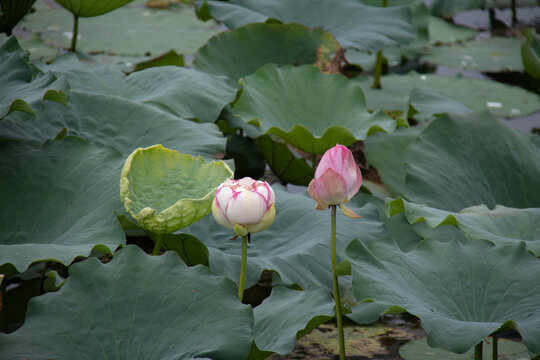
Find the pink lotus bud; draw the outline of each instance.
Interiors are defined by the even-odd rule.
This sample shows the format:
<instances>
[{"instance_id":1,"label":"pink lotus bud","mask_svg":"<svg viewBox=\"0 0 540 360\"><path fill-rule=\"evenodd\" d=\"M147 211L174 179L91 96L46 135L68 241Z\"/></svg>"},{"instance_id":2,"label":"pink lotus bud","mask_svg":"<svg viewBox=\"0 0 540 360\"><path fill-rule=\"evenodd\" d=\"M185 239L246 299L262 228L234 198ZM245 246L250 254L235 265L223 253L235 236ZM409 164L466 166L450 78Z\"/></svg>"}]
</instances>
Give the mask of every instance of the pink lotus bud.
<instances>
[{"instance_id":1,"label":"pink lotus bud","mask_svg":"<svg viewBox=\"0 0 540 360\"><path fill-rule=\"evenodd\" d=\"M238 180L227 180L221 184L216 192L212 207L212 212L215 219L219 224L227 228L234 230L237 235L244 236L250 233L255 233L267 228L273 223L275 216L275 196L272 188L265 181L257 181L248 177Z\"/></svg>"},{"instance_id":2,"label":"pink lotus bud","mask_svg":"<svg viewBox=\"0 0 540 360\"><path fill-rule=\"evenodd\" d=\"M308 189L308 194L317 202L316 209L325 210L331 205L339 205L343 213L348 216L354 218L360 217L343 204L348 201L359 191L362 180L362 176L359 168L355 162L352 152L344 146L339 144L334 147L326 151L316 169L314 178L310 183Z\"/></svg>"}]
</instances>

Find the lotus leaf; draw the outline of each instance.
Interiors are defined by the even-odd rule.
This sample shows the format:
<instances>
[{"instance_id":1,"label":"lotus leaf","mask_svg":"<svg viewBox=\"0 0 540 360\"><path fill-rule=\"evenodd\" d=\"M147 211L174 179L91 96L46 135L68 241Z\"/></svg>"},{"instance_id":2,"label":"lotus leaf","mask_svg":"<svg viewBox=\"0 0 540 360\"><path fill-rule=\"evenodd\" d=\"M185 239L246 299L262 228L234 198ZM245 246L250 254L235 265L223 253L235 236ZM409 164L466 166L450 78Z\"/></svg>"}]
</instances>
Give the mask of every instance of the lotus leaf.
<instances>
[{"instance_id":1,"label":"lotus leaf","mask_svg":"<svg viewBox=\"0 0 540 360\"><path fill-rule=\"evenodd\" d=\"M429 335L428 342L430 346L460 353L466 352L498 329L513 329L519 332L529 350L534 353L540 353L540 306L537 300L540 295L540 263L537 258L526 250L524 243L495 246L488 241L476 240L463 245L454 240L443 243L433 240L421 242L412 252L404 253L392 239L373 241L367 247L360 241L353 241L346 250L353 266L353 286L356 298L360 301L372 299L383 309L390 312L403 309L420 318L422 325Z\"/></svg>"},{"instance_id":2,"label":"lotus leaf","mask_svg":"<svg viewBox=\"0 0 540 360\"><path fill-rule=\"evenodd\" d=\"M528 28L523 30L523 35L527 38L521 49L522 63L524 68L527 73L536 78L540 78L540 43L537 39L536 32L532 29Z\"/></svg>"},{"instance_id":3,"label":"lotus leaf","mask_svg":"<svg viewBox=\"0 0 540 360\"><path fill-rule=\"evenodd\" d=\"M108 147L98 148L79 138L67 137L58 141L48 141L42 146L40 142L4 140L0 142L0 152L2 159L0 166L0 195L3 200L0 215L0 264L11 263L18 271L23 271L34 261L54 260L68 265L78 256L88 256L93 249L106 253L111 253L120 245L125 244L125 235L113 212L122 207L116 196L118 180L122 164L122 156L118 151Z\"/></svg>"},{"instance_id":4,"label":"lotus leaf","mask_svg":"<svg viewBox=\"0 0 540 360\"><path fill-rule=\"evenodd\" d=\"M175 253L170 252L158 257L148 256L135 246L128 246L116 254L110 263L102 264L94 257L70 267L70 276L60 291L32 299L29 306L25 325L13 334L0 334L0 357L7 360L29 358L75 359L80 358L94 359L111 357L123 360L154 358L171 360L208 358L226 360L242 359L247 357L252 339L253 310L238 301L234 287L229 280L213 275L204 266L186 267Z\"/></svg>"},{"instance_id":5,"label":"lotus leaf","mask_svg":"<svg viewBox=\"0 0 540 360\"><path fill-rule=\"evenodd\" d=\"M410 224L425 221L429 227L434 228L444 225L453 225L459 228L470 239L485 239L501 245L506 242L525 242L528 250L540 257L540 208L518 209L498 205L491 211L485 205L475 206L464 209L459 212L450 212L408 202L399 198L386 203L390 216L403 212Z\"/></svg>"},{"instance_id":6,"label":"lotus leaf","mask_svg":"<svg viewBox=\"0 0 540 360\"><path fill-rule=\"evenodd\" d=\"M307 65L296 67L289 66L279 67L274 64L268 64L243 79L243 89L233 109L235 115L239 116L247 122L258 124L264 133L277 135L296 148L311 154L321 154L338 142L346 146L351 145L356 141L365 139L369 134L379 131L391 132L397 127L396 121L383 113L369 114L366 109L362 89L340 74L327 75L321 73L317 68Z\"/></svg>"},{"instance_id":7,"label":"lotus leaf","mask_svg":"<svg viewBox=\"0 0 540 360\"><path fill-rule=\"evenodd\" d=\"M29 11L36 0L0 0L0 32L4 32L9 35L11 35L12 31L15 26Z\"/></svg>"},{"instance_id":8,"label":"lotus leaf","mask_svg":"<svg viewBox=\"0 0 540 360\"><path fill-rule=\"evenodd\" d=\"M26 58L20 55L23 51L18 44L15 37L10 37L4 41L0 47L0 83L3 85L0 88L0 121L13 111L19 111L35 116L38 108L43 108L45 104L45 100L66 104L69 87L64 78L58 78L49 72L45 73L28 63Z\"/></svg>"},{"instance_id":9,"label":"lotus leaf","mask_svg":"<svg viewBox=\"0 0 540 360\"><path fill-rule=\"evenodd\" d=\"M210 212L215 190L225 180L233 177L233 172L223 161L207 163L201 156L194 157L188 154L180 154L176 151L167 149L160 145L156 145L146 148L136 149L126 160L122 171L120 183L120 195L127 212L131 214L141 227L155 234L167 234L181 229L201 219Z\"/></svg>"},{"instance_id":10,"label":"lotus leaf","mask_svg":"<svg viewBox=\"0 0 540 360\"><path fill-rule=\"evenodd\" d=\"M299 0L292 2L285 0L236 0L231 2L209 1L198 1L198 7L207 8L210 12L211 16L225 24L229 28L236 28L254 22L264 22L270 19L279 21L283 23L297 23L305 25L311 28L319 27L334 35L341 45L345 48L354 48L361 50L377 51L385 46L401 44L405 44L414 38L416 32L410 21L410 11L407 7L376 8L363 5L358 1L352 0L343 0L336 2L329 0Z\"/></svg>"},{"instance_id":11,"label":"lotus leaf","mask_svg":"<svg viewBox=\"0 0 540 360\"><path fill-rule=\"evenodd\" d=\"M279 65L291 65L318 64L320 68L330 65L331 59L340 46L333 36L319 28L311 29L299 24L255 23L217 34L198 50L193 61L193 67L217 75L225 75L234 81L253 72L263 65L270 63L275 63Z\"/></svg>"},{"instance_id":12,"label":"lotus leaf","mask_svg":"<svg viewBox=\"0 0 540 360\"><path fill-rule=\"evenodd\" d=\"M420 87L437 93L458 102L475 111L489 110L498 116L511 117L523 116L540 110L540 96L524 89L490 81L445 76L430 74L419 74L415 72L410 72L405 75L393 74L381 77L382 89L371 89L372 77L363 77L357 81L365 94L368 109L400 110L406 112L410 93L414 87Z\"/></svg>"},{"instance_id":13,"label":"lotus leaf","mask_svg":"<svg viewBox=\"0 0 540 360\"><path fill-rule=\"evenodd\" d=\"M406 155L407 170L405 197L412 202L425 204L432 207L452 211L458 211L467 207L484 204L490 208L498 204L509 207L519 208L540 207L540 188L537 183L540 176L540 156L536 147L527 135L509 128L488 112L482 112L462 116L453 114L447 114L430 123L407 148Z\"/></svg>"}]
</instances>

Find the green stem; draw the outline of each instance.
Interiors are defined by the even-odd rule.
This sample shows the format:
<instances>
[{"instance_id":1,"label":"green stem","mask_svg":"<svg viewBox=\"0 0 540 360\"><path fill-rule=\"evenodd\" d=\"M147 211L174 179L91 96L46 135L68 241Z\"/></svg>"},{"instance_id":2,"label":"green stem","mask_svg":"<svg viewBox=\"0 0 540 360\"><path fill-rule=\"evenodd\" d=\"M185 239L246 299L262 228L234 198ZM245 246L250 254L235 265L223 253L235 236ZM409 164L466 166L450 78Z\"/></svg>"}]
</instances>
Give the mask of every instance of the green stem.
<instances>
[{"instance_id":1,"label":"green stem","mask_svg":"<svg viewBox=\"0 0 540 360\"><path fill-rule=\"evenodd\" d=\"M7 299L7 293L6 288L7 282L5 277L0 285L0 317L1 331L5 333L8 333L9 327L8 328L7 311L7 305L6 307Z\"/></svg>"},{"instance_id":2,"label":"green stem","mask_svg":"<svg viewBox=\"0 0 540 360\"><path fill-rule=\"evenodd\" d=\"M376 57L376 61L374 71L374 76L373 81L372 88L377 89L381 89L382 87L381 88L380 78L382 74L383 58L383 53L382 49L377 52ZM387 7L387 0L382 0L382 8Z\"/></svg>"},{"instance_id":3,"label":"green stem","mask_svg":"<svg viewBox=\"0 0 540 360\"><path fill-rule=\"evenodd\" d=\"M72 38L70 50L70 52L75 52L77 40L78 32L78 25L79 17L76 15L74 15L74 21Z\"/></svg>"},{"instance_id":4,"label":"green stem","mask_svg":"<svg viewBox=\"0 0 540 360\"><path fill-rule=\"evenodd\" d=\"M516 0L512 0L511 2L512 20L512 27L515 27L517 23L517 13L516 4Z\"/></svg>"},{"instance_id":5,"label":"green stem","mask_svg":"<svg viewBox=\"0 0 540 360\"><path fill-rule=\"evenodd\" d=\"M238 288L238 296L241 302L243 299L243 295L246 275L247 255L247 244L248 236L242 236L242 240L241 261L241 270L239 283Z\"/></svg>"},{"instance_id":6,"label":"green stem","mask_svg":"<svg viewBox=\"0 0 540 360\"><path fill-rule=\"evenodd\" d=\"M316 169L317 161L316 162L317 158L316 154L312 154L312 168L315 170Z\"/></svg>"},{"instance_id":7,"label":"green stem","mask_svg":"<svg viewBox=\"0 0 540 360\"><path fill-rule=\"evenodd\" d=\"M498 358L498 336L497 334L493 334L492 337L492 358L493 360L497 360Z\"/></svg>"},{"instance_id":8,"label":"green stem","mask_svg":"<svg viewBox=\"0 0 540 360\"><path fill-rule=\"evenodd\" d=\"M154 239L155 243L155 245L152 252L152 255L158 255L161 249L162 242L163 240L163 235L153 234L152 238Z\"/></svg>"},{"instance_id":9,"label":"green stem","mask_svg":"<svg viewBox=\"0 0 540 360\"><path fill-rule=\"evenodd\" d=\"M332 270L333 286L335 302L335 307L339 342L340 360L345 360L345 346L343 330L343 326L341 310L341 302L339 290L338 276L336 274L336 209L337 205L331 205L331 262Z\"/></svg>"},{"instance_id":10,"label":"green stem","mask_svg":"<svg viewBox=\"0 0 540 360\"><path fill-rule=\"evenodd\" d=\"M476 345L474 349L474 360L482 360L483 356L483 341L482 341Z\"/></svg>"}]
</instances>

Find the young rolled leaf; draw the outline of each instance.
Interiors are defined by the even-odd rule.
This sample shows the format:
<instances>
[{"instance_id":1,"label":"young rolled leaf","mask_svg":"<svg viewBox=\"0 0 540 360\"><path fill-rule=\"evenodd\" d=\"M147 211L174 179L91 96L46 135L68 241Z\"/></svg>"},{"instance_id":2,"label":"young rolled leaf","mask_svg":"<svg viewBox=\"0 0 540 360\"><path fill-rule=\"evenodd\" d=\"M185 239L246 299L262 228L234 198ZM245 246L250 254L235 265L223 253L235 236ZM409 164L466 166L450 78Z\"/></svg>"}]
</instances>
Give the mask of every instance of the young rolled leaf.
<instances>
[{"instance_id":1,"label":"young rolled leaf","mask_svg":"<svg viewBox=\"0 0 540 360\"><path fill-rule=\"evenodd\" d=\"M234 113L248 122L258 124L263 133L277 135L296 148L311 154L321 154L338 143L348 146L359 140L365 139L369 134L379 131L391 132L397 127L396 121L383 113L370 114L365 107L364 95L361 89L342 75L336 74L329 75L321 73L317 68L307 65L296 67L289 66L279 67L274 64L268 64L243 79L243 89L233 109Z\"/></svg>"},{"instance_id":2,"label":"young rolled leaf","mask_svg":"<svg viewBox=\"0 0 540 360\"><path fill-rule=\"evenodd\" d=\"M7 360L40 358L73 359L79 358L100 359L112 356L116 359L125 360L149 358L170 359L193 359L205 358L231 360L244 359L248 354L252 340L253 313L251 309L238 301L234 287L229 280L212 274L204 266L186 267L175 253L169 252L159 257L151 257L135 246L129 246L118 252L110 263L102 264L94 257L70 267L70 276L60 291L35 298L30 302L24 326L13 334L0 334L0 357Z\"/></svg>"},{"instance_id":3,"label":"young rolled leaf","mask_svg":"<svg viewBox=\"0 0 540 360\"><path fill-rule=\"evenodd\" d=\"M136 149L126 160L122 172L120 182L120 197L128 213L146 230L156 234L167 234L181 229L201 219L210 212L215 192L218 186L225 180L233 177L233 172L223 161L207 163L201 156L194 157L188 154L181 154L176 151L164 148L161 144L149 147Z\"/></svg>"},{"instance_id":4,"label":"young rolled leaf","mask_svg":"<svg viewBox=\"0 0 540 360\"><path fill-rule=\"evenodd\" d=\"M540 353L540 305L537 300L540 295L540 263L537 258L526 250L524 243L495 246L489 241L475 240L463 245L454 240L443 243L433 240L421 242L412 252L404 253L392 239L374 241L366 246L359 241L353 241L345 251L352 261L353 275L353 288L358 301L373 299L383 311L395 311L400 308L420 318L422 325L429 335L428 345L458 353L463 353L471 349L489 335L500 329L514 329L520 333L528 349L533 353Z\"/></svg>"},{"instance_id":5,"label":"young rolled leaf","mask_svg":"<svg viewBox=\"0 0 540 360\"><path fill-rule=\"evenodd\" d=\"M532 76L538 79L540 78L540 43L537 38L535 30L530 28L528 28L523 30L523 34L526 38L526 42L522 45L521 50L522 62L526 72Z\"/></svg>"}]
</instances>

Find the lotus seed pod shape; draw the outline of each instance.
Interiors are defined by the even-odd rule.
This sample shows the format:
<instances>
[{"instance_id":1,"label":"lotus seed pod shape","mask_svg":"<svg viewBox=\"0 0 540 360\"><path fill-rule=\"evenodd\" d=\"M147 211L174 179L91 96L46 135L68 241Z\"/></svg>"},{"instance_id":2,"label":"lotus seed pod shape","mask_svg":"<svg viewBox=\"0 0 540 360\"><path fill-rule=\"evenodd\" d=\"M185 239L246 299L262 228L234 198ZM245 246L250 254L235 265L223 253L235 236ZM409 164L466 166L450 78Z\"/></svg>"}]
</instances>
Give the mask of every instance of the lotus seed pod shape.
<instances>
[{"instance_id":1,"label":"lotus seed pod shape","mask_svg":"<svg viewBox=\"0 0 540 360\"><path fill-rule=\"evenodd\" d=\"M244 236L250 233L255 233L268 228L273 223L275 216L275 195L273 190L268 183L261 181L257 181L248 177L237 180L227 180L221 184L216 192L214 200L212 204L212 212L215 219L219 224L227 228L234 230L237 235Z\"/></svg>"},{"instance_id":2,"label":"lotus seed pod shape","mask_svg":"<svg viewBox=\"0 0 540 360\"><path fill-rule=\"evenodd\" d=\"M308 193L317 203L316 208L323 211L332 205L339 205L343 213L348 216L354 218L360 217L343 204L347 202L359 191L362 180L362 175L359 168L355 162L352 152L344 146L339 144L325 152L316 169L314 178L310 183L308 187Z\"/></svg>"}]
</instances>

